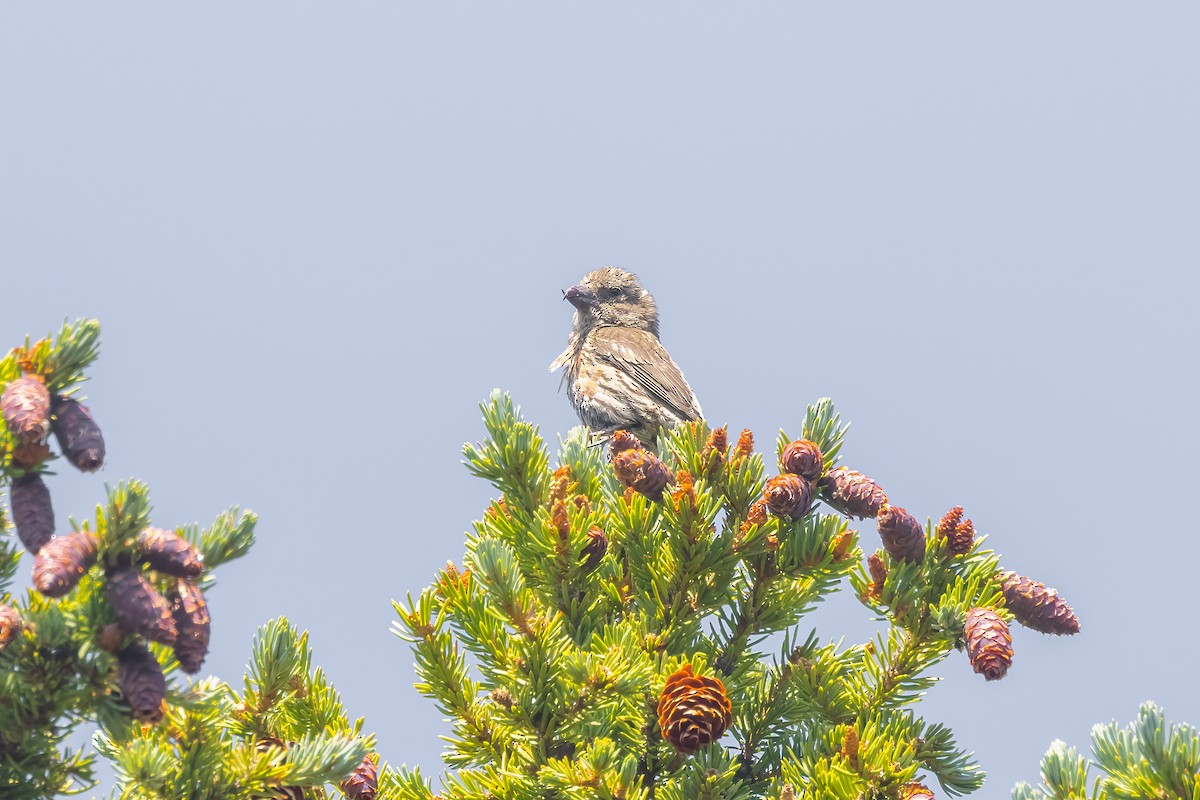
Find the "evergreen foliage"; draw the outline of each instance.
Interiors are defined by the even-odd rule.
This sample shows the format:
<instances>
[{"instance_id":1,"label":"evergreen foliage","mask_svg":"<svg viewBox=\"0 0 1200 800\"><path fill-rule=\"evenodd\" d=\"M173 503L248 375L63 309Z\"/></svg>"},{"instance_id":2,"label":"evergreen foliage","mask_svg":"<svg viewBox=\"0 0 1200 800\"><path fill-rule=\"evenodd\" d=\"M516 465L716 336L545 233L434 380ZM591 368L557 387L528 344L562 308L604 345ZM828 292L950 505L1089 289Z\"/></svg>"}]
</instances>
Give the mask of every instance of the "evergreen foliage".
<instances>
[{"instance_id":1,"label":"evergreen foliage","mask_svg":"<svg viewBox=\"0 0 1200 800\"><path fill-rule=\"evenodd\" d=\"M1091 733L1093 757L1092 762L1060 740L1052 743L1041 763L1042 785L1037 787L1024 783L1016 785L1012 794L1013 800L1135 800L1143 798L1159 799L1200 800L1200 735L1192 725L1168 723L1162 710L1153 703L1144 703L1136 721L1123 728L1114 722L1094 726Z\"/></svg>"},{"instance_id":2,"label":"evergreen foliage","mask_svg":"<svg viewBox=\"0 0 1200 800\"><path fill-rule=\"evenodd\" d=\"M979 789L984 772L944 725L917 715L914 705L934 683L930 668L960 649L988 679L1003 677L1012 656L1008 619L1047 633L1074 634L1079 619L1054 589L1001 567L957 506L935 525L891 504L878 483L840 464L847 427L827 398L808 407L798 441L780 432L775 477L745 430L731 449L725 429L692 422L665 433L652 453L631 437L613 436L612 458L581 428L562 439L556 457L508 396L497 391L482 407L487 439L464 448L466 466L500 492L468 534L462 567L449 563L427 590L398 604L395 632L412 644L420 692L432 699L453 724L439 794L419 770L380 763L360 718L352 721L301 633L281 617L259 628L240 688L215 678L185 679L180 672L199 668L208 644L206 593L215 587L214 568L246 554L254 543L255 514L233 508L209 524L153 529L148 487L133 479L111 486L92 520L57 528L49 501L50 429L61 443L87 443L65 460L87 473L103 462L104 442L89 412L70 399L98 352L99 324L86 319L11 351L0 363L0 485L8 485L20 542L0 507L0 797L22 800L83 792L94 786L94 754L65 746L80 725L95 724L94 751L114 764L119 798L173 800L346 797L355 800L746 799L894 799L929 797L933 781L950 797ZM1098 726L1093 732L1094 764L1057 742L1042 762L1043 786L1018 785L1015 800L1200 797L1196 781L1200 742L1194 728L1167 725L1157 707L1146 705L1134 727ZM870 641L848 645L824 639L803 624L817 603L848 585L886 629ZM40 581L20 598L9 591L24 558L37 553ZM853 517L876 518L882 548L862 544Z\"/></svg>"},{"instance_id":3,"label":"evergreen foliage","mask_svg":"<svg viewBox=\"0 0 1200 800\"><path fill-rule=\"evenodd\" d=\"M501 492L469 534L463 567L450 564L420 596L397 605L399 634L413 643L420 690L453 721L443 798L527 797L718 798L798 797L825 798L895 797L915 780L933 779L951 796L970 792L982 785L983 771L943 725L919 717L911 707L934 682L928 671L963 643L963 624L971 609L988 606L1005 617L996 554L975 544L965 556L950 553L948 540L926 524L924 557L913 563L877 553L887 575L878 583L864 566L857 533L842 515L814 509L796 516L767 516L759 504L768 479L764 457L741 444L730 453L723 428L713 432L702 422L679 426L661 441L661 457L676 479L658 503L623 485L583 428L562 441L555 466L537 428L524 420L508 395L496 392L482 407L487 439L464 448L466 466ZM655 715L666 678L690 664L697 675L716 677L732 701L733 721L726 739L687 756L663 737L668 723ZM800 624L816 604L848 582L890 630L871 641L842 647L822 640ZM846 428L827 398L807 409L801 436L820 448L826 472L840 461ZM598 563L587 558L588 532L600 529L608 547ZM418 797L433 798L432 786L403 769L399 776ZM778 454L793 441L781 433ZM765 647L782 639L774 658Z\"/></svg>"}]
</instances>

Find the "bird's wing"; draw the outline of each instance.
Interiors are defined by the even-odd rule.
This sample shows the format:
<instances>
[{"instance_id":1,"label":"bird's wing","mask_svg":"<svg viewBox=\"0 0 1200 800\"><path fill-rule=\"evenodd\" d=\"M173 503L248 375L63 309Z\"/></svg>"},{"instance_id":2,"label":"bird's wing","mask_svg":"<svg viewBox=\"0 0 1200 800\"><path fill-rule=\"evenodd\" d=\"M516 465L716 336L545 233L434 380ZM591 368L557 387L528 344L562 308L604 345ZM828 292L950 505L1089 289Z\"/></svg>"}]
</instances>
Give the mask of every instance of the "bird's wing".
<instances>
[{"instance_id":1,"label":"bird's wing","mask_svg":"<svg viewBox=\"0 0 1200 800\"><path fill-rule=\"evenodd\" d=\"M653 397L675 412L681 419L692 420L701 418L703 414L693 392L680 370L656 336L645 330L621 327L603 327L591 331L588 342L599 356L631 376Z\"/></svg>"}]
</instances>

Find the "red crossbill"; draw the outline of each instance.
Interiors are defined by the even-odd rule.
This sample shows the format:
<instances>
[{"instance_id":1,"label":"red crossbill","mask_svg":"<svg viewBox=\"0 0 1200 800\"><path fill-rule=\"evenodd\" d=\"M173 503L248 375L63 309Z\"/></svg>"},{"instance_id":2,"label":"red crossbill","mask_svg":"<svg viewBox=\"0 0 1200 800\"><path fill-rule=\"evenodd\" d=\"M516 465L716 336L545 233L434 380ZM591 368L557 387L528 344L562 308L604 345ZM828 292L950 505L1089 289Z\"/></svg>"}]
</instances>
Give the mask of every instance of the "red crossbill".
<instances>
[{"instance_id":1,"label":"red crossbill","mask_svg":"<svg viewBox=\"0 0 1200 800\"><path fill-rule=\"evenodd\" d=\"M582 422L596 433L605 436L617 430L627 430L652 447L660 429L701 418L704 414L689 384L660 341L657 310L652 296L642 287L635 275L612 266L590 272L576 285L564 290L564 298L576 308L567 348L549 365L552 372L565 367L564 379L573 404Z\"/></svg>"}]
</instances>

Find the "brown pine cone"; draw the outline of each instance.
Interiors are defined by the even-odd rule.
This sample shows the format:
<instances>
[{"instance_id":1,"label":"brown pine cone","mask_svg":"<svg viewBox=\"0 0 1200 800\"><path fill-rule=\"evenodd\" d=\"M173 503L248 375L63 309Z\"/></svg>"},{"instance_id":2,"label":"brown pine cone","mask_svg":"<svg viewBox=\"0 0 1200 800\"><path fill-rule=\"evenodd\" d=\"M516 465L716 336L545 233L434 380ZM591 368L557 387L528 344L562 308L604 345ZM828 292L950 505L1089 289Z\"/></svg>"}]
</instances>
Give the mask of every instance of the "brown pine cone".
<instances>
[{"instance_id":1,"label":"brown pine cone","mask_svg":"<svg viewBox=\"0 0 1200 800\"><path fill-rule=\"evenodd\" d=\"M95 534L87 531L77 531L62 537L56 537L47 542L35 558L33 577L35 588L46 597L60 597L68 593L97 561L99 541Z\"/></svg>"},{"instance_id":2,"label":"brown pine cone","mask_svg":"<svg viewBox=\"0 0 1200 800\"><path fill-rule=\"evenodd\" d=\"M586 534L587 541L582 550L583 564L585 569L592 570L599 565L608 548L608 541L603 529L593 525Z\"/></svg>"},{"instance_id":3,"label":"brown pine cone","mask_svg":"<svg viewBox=\"0 0 1200 800\"><path fill-rule=\"evenodd\" d=\"M28 551L36 555L53 537L55 525L49 490L39 473L30 473L14 479L10 487L10 501L12 514L19 537Z\"/></svg>"},{"instance_id":4,"label":"brown pine cone","mask_svg":"<svg viewBox=\"0 0 1200 800\"><path fill-rule=\"evenodd\" d=\"M877 517L877 527L885 549L892 558L898 561L919 562L924 558L925 548L925 535L923 526L911 514L901 507L885 505L880 511Z\"/></svg>"},{"instance_id":5,"label":"brown pine cone","mask_svg":"<svg viewBox=\"0 0 1200 800\"><path fill-rule=\"evenodd\" d=\"M367 753L362 762L347 779L340 784L339 789L351 800L374 800L377 792L377 768L373 754Z\"/></svg>"},{"instance_id":6,"label":"brown pine cone","mask_svg":"<svg viewBox=\"0 0 1200 800\"><path fill-rule=\"evenodd\" d=\"M816 481L822 474L824 467L824 461L821 452L816 444L810 441L801 439L792 442L784 448L780 458L780 468L784 471L802 477L809 481Z\"/></svg>"},{"instance_id":7,"label":"brown pine cone","mask_svg":"<svg viewBox=\"0 0 1200 800\"><path fill-rule=\"evenodd\" d=\"M167 602L136 567L126 566L109 570L107 577L107 597L116 614L118 622L124 629L165 645L173 645L177 638L177 629Z\"/></svg>"},{"instance_id":8,"label":"brown pine cone","mask_svg":"<svg viewBox=\"0 0 1200 800\"><path fill-rule=\"evenodd\" d=\"M798 475L788 473L784 473L773 477L767 481L764 490L764 499L769 510L776 516L792 521L800 520L811 508L813 495L811 483Z\"/></svg>"},{"instance_id":9,"label":"brown pine cone","mask_svg":"<svg viewBox=\"0 0 1200 800\"><path fill-rule=\"evenodd\" d=\"M1008 572L1001 575L1003 592L1007 607L1012 613L1017 622L1028 628L1044 633L1059 635L1070 635L1080 632L1079 619L1070 607L1059 595L1056 589L1051 588L1042 583L1014 572Z\"/></svg>"},{"instance_id":10,"label":"brown pine cone","mask_svg":"<svg viewBox=\"0 0 1200 800\"><path fill-rule=\"evenodd\" d=\"M120 647L126 635L118 623L113 622L106 625L102 628L97 636L97 645L106 652L115 653Z\"/></svg>"},{"instance_id":11,"label":"brown pine cone","mask_svg":"<svg viewBox=\"0 0 1200 800\"><path fill-rule=\"evenodd\" d=\"M21 632L23 628L22 620L16 609L7 605L0 604L0 650L6 648Z\"/></svg>"},{"instance_id":12,"label":"brown pine cone","mask_svg":"<svg viewBox=\"0 0 1200 800\"><path fill-rule=\"evenodd\" d=\"M48 391L40 376L27 375L9 382L0 396L0 412L17 441L24 444L34 444L44 441L50 428L49 417L51 399Z\"/></svg>"},{"instance_id":13,"label":"brown pine cone","mask_svg":"<svg viewBox=\"0 0 1200 800\"><path fill-rule=\"evenodd\" d=\"M1004 677L1012 663L1013 651L1010 632L1006 623L991 608L981 607L972 609L967 616L964 627L964 632L969 660L976 673L983 674L987 680L996 680Z\"/></svg>"},{"instance_id":14,"label":"brown pine cone","mask_svg":"<svg viewBox=\"0 0 1200 800\"><path fill-rule=\"evenodd\" d=\"M44 442L29 444L19 444L12 450L12 464L24 470L32 470L49 459L51 455L50 447Z\"/></svg>"},{"instance_id":15,"label":"brown pine cone","mask_svg":"<svg viewBox=\"0 0 1200 800\"><path fill-rule=\"evenodd\" d=\"M52 428L63 455L77 468L85 472L94 472L102 466L105 458L105 443L100 429L94 420L89 409L72 398L57 394L53 400Z\"/></svg>"},{"instance_id":16,"label":"brown pine cone","mask_svg":"<svg viewBox=\"0 0 1200 800\"><path fill-rule=\"evenodd\" d=\"M957 555L964 555L970 551L974 543L974 531L973 522L969 519L963 520L963 507L955 506L942 517L936 529L937 536L948 540L948 549L950 553Z\"/></svg>"},{"instance_id":17,"label":"brown pine cone","mask_svg":"<svg viewBox=\"0 0 1200 800\"><path fill-rule=\"evenodd\" d=\"M663 491L674 478L665 464L653 454L638 448L630 448L619 451L613 459L612 464L617 477L626 486L655 501L661 500Z\"/></svg>"},{"instance_id":18,"label":"brown pine cone","mask_svg":"<svg viewBox=\"0 0 1200 800\"><path fill-rule=\"evenodd\" d=\"M191 581L181 578L176 581L175 588L171 595L171 612L177 632L177 637L174 644L174 651L182 669L191 675L198 672L208 652L210 637L211 620L203 593Z\"/></svg>"},{"instance_id":19,"label":"brown pine cone","mask_svg":"<svg viewBox=\"0 0 1200 800\"><path fill-rule=\"evenodd\" d=\"M880 486L863 474L843 467L832 470L821 479L818 484L822 499L836 510L850 517L875 517L887 502L886 495Z\"/></svg>"},{"instance_id":20,"label":"brown pine cone","mask_svg":"<svg viewBox=\"0 0 1200 800\"><path fill-rule=\"evenodd\" d=\"M140 532L137 539L137 548L146 562L152 567L160 572L177 577L193 578L199 576L204 567L202 553L174 531L158 528L148 527Z\"/></svg>"},{"instance_id":21,"label":"brown pine cone","mask_svg":"<svg viewBox=\"0 0 1200 800\"><path fill-rule=\"evenodd\" d=\"M163 712L162 705L165 695L166 682L160 665L151 652L139 641L135 641L117 653L118 661L118 685L125 700L131 707L134 718L150 724L155 724L161 720Z\"/></svg>"},{"instance_id":22,"label":"brown pine cone","mask_svg":"<svg viewBox=\"0 0 1200 800\"><path fill-rule=\"evenodd\" d=\"M659 698L657 711L662 737L682 753L691 753L720 739L732 720L732 705L719 678L695 676L691 664L686 665L668 677Z\"/></svg>"}]
</instances>

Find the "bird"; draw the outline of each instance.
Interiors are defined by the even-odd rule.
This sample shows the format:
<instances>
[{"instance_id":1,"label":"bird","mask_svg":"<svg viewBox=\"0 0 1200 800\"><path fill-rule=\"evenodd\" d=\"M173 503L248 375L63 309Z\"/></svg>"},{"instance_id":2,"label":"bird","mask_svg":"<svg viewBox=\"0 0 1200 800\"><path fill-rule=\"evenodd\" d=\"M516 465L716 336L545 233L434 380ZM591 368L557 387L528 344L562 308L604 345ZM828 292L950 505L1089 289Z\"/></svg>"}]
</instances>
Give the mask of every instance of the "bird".
<instances>
[{"instance_id":1,"label":"bird","mask_svg":"<svg viewBox=\"0 0 1200 800\"><path fill-rule=\"evenodd\" d=\"M657 306L651 294L641 284L635 274L609 265L588 273L579 283L563 290L563 299L575 307L573 322L566 349L549 365L550 372L565 368L563 381L580 420L598 437L606 438L618 430L626 430L653 449L660 430L703 418L702 408L682 372L660 342Z\"/></svg>"}]
</instances>

